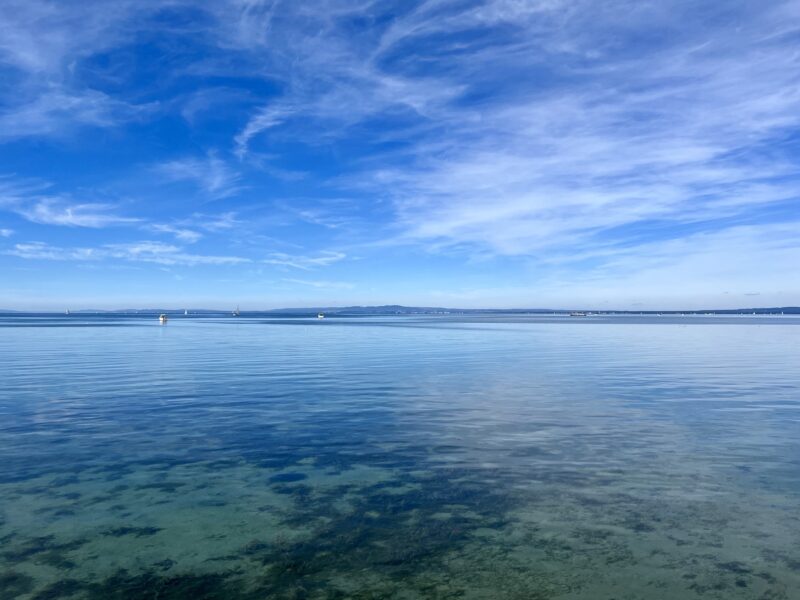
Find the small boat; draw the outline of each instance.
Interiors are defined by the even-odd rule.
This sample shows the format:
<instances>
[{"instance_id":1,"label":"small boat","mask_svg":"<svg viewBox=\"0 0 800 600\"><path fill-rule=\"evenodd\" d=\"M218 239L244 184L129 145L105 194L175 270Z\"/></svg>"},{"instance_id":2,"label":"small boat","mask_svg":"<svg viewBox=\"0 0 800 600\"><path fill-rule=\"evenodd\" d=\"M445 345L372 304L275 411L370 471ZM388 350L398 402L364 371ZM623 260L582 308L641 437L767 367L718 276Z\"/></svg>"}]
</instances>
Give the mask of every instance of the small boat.
<instances>
[{"instance_id":1,"label":"small boat","mask_svg":"<svg viewBox=\"0 0 800 600\"><path fill-rule=\"evenodd\" d=\"M587 313L582 311L572 311L569 316L574 317L583 317L587 316Z\"/></svg>"},{"instance_id":2,"label":"small boat","mask_svg":"<svg viewBox=\"0 0 800 600\"><path fill-rule=\"evenodd\" d=\"M188 310L185 310L184 312L184 316L188 316L189 315Z\"/></svg>"},{"instance_id":3,"label":"small boat","mask_svg":"<svg viewBox=\"0 0 800 600\"><path fill-rule=\"evenodd\" d=\"M71 314L69 309L68 308L65 312L65 316L66 314L67 316Z\"/></svg>"},{"instance_id":4,"label":"small boat","mask_svg":"<svg viewBox=\"0 0 800 600\"><path fill-rule=\"evenodd\" d=\"M236 308L233 312L232 310L232 316L234 317L238 317L241 315L240 310L238 304Z\"/></svg>"},{"instance_id":5,"label":"small boat","mask_svg":"<svg viewBox=\"0 0 800 600\"><path fill-rule=\"evenodd\" d=\"M324 313L320 312L317 316L318 319L324 319L325 317Z\"/></svg>"},{"instance_id":6,"label":"small boat","mask_svg":"<svg viewBox=\"0 0 800 600\"><path fill-rule=\"evenodd\" d=\"M162 325L167 323L168 319L167 315L165 314L160 314L159 317L159 321Z\"/></svg>"}]
</instances>

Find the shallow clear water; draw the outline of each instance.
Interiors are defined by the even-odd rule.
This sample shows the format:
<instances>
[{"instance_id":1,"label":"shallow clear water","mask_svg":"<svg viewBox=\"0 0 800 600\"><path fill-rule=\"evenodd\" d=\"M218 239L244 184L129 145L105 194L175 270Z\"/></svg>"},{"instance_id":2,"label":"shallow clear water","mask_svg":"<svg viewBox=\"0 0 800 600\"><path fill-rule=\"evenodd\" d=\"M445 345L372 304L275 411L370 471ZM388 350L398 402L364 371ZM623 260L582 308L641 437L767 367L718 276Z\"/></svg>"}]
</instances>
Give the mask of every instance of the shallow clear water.
<instances>
[{"instance_id":1,"label":"shallow clear water","mask_svg":"<svg viewBox=\"0 0 800 600\"><path fill-rule=\"evenodd\" d=\"M174 318L164 327L152 318L0 316L0 600L59 598L454 598L585 599L800 598L800 317L619 317L574 319L550 317L428 317L290 320L259 318Z\"/></svg>"}]
</instances>

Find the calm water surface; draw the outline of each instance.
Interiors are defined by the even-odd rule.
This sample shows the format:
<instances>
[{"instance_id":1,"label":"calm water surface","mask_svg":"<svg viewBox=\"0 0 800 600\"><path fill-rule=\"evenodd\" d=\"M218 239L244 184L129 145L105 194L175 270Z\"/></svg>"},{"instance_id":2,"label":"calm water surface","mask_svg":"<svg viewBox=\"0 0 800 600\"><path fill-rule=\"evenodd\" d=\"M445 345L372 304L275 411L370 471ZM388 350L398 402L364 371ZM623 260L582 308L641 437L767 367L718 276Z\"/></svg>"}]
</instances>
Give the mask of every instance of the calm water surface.
<instances>
[{"instance_id":1,"label":"calm water surface","mask_svg":"<svg viewBox=\"0 0 800 600\"><path fill-rule=\"evenodd\" d=\"M0 316L0 599L380 598L657 599L800 599L800 317L585 318L470 317L283 320L262 318L174 318L164 327L152 318Z\"/></svg>"}]
</instances>

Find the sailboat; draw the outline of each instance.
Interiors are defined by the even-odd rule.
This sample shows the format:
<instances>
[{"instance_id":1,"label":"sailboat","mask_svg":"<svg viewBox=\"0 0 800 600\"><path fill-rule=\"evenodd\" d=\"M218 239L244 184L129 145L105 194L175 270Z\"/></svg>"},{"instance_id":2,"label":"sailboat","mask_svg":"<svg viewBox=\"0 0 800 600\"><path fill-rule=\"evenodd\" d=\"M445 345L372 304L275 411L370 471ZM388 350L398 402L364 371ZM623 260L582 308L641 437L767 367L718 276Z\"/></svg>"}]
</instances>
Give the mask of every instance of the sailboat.
<instances>
[{"instance_id":1,"label":"sailboat","mask_svg":"<svg viewBox=\"0 0 800 600\"><path fill-rule=\"evenodd\" d=\"M232 310L232 316L237 317L238 317L241 315L240 310L238 304L236 308L233 312Z\"/></svg>"},{"instance_id":2,"label":"sailboat","mask_svg":"<svg viewBox=\"0 0 800 600\"><path fill-rule=\"evenodd\" d=\"M71 314L69 309L68 308L65 312L65 316L66 314L67 316Z\"/></svg>"},{"instance_id":3,"label":"sailboat","mask_svg":"<svg viewBox=\"0 0 800 600\"><path fill-rule=\"evenodd\" d=\"M188 310L189 309L185 309L184 314L184 316L188 316L189 315Z\"/></svg>"}]
</instances>

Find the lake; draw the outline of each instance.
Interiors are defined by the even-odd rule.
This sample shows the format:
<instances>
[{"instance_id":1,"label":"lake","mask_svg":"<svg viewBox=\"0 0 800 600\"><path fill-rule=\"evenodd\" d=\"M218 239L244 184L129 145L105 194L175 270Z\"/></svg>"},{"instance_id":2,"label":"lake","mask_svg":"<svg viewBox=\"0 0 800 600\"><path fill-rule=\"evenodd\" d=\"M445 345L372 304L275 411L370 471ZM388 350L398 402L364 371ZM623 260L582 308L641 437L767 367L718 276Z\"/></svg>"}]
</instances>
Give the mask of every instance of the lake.
<instances>
[{"instance_id":1,"label":"lake","mask_svg":"<svg viewBox=\"0 0 800 600\"><path fill-rule=\"evenodd\" d=\"M154 317L0 315L0 600L32 599L483 598L605 600L660 599L791 599L800 597L800 317L635 317L463 316L300 319L175 316L162 327Z\"/></svg>"}]
</instances>

